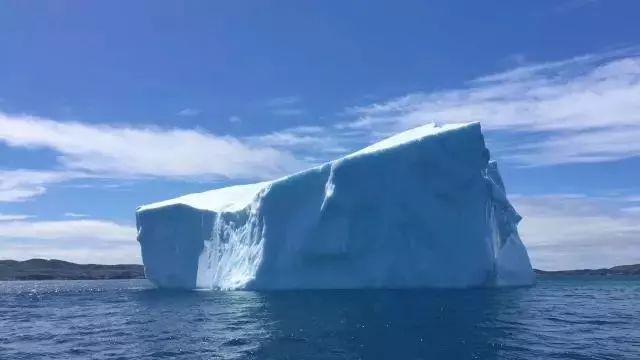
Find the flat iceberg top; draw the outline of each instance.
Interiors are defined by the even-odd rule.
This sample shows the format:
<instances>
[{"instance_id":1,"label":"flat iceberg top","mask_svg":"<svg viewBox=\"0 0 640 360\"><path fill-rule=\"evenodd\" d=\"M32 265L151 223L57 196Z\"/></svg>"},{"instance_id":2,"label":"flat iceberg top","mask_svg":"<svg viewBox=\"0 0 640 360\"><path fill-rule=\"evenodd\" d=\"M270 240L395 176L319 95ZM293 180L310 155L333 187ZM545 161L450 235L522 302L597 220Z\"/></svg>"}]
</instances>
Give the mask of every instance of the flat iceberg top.
<instances>
[{"instance_id":1,"label":"flat iceberg top","mask_svg":"<svg viewBox=\"0 0 640 360\"><path fill-rule=\"evenodd\" d=\"M246 207L257 195L260 191L271 183L267 181L258 183L226 187L203 192L190 194L167 200L141 206L137 210L138 212L172 205L181 204L189 206L197 209L221 212L225 211L229 212L238 211Z\"/></svg>"},{"instance_id":2,"label":"flat iceberg top","mask_svg":"<svg viewBox=\"0 0 640 360\"><path fill-rule=\"evenodd\" d=\"M261 191L274 181L266 181L252 184L238 185L215 189L199 193L190 194L167 200L145 205L138 207L137 212L179 204L186 205L197 209L218 212L232 212L241 210L249 205ZM373 144L369 146L331 162L386 150L446 132L453 131L470 126L478 126L478 123L445 124L441 126L431 123L402 132ZM286 176L275 181L284 180L291 176Z\"/></svg>"},{"instance_id":3,"label":"flat iceberg top","mask_svg":"<svg viewBox=\"0 0 640 360\"><path fill-rule=\"evenodd\" d=\"M433 136L445 132L455 130L469 126L477 125L477 123L446 124L441 126L431 123L415 128L396 134L346 156L345 158L381 151L411 142L417 141L426 137Z\"/></svg>"}]
</instances>

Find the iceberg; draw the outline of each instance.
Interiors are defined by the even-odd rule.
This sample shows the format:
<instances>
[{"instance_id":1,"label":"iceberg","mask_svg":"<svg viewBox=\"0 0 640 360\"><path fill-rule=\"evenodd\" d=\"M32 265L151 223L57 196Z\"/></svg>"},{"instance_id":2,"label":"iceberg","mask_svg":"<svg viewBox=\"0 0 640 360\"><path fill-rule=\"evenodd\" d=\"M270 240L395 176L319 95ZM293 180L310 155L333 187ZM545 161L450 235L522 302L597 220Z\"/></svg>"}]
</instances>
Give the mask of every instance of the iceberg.
<instances>
[{"instance_id":1,"label":"iceberg","mask_svg":"<svg viewBox=\"0 0 640 360\"><path fill-rule=\"evenodd\" d=\"M521 218L509 202L495 161L491 161L479 123L438 126L431 124L403 132L344 157L304 171L272 181L228 187L184 196L139 207L136 213L138 237L147 278L159 287L177 288L277 290L281 289L415 288L420 287L460 288L488 286L515 286L532 284L534 277L527 251L518 234L517 225Z\"/></svg>"}]
</instances>

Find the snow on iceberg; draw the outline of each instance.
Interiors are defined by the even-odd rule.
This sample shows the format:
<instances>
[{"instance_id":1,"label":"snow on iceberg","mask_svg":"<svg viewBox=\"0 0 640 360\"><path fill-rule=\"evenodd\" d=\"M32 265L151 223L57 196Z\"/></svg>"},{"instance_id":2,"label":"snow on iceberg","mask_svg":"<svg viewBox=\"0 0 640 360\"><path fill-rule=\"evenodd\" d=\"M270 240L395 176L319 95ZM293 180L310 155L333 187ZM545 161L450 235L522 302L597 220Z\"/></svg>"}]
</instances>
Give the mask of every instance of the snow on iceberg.
<instances>
[{"instance_id":1,"label":"snow on iceberg","mask_svg":"<svg viewBox=\"0 0 640 360\"><path fill-rule=\"evenodd\" d=\"M520 217L508 201L496 163L490 160L479 123L441 126L427 125L401 133L342 158L296 174L273 181L217 189L139 207L137 211L138 236L147 277L159 287L226 289L281 289L459 287L526 285L533 282L534 277L527 252L518 235L517 227Z\"/></svg>"}]
</instances>

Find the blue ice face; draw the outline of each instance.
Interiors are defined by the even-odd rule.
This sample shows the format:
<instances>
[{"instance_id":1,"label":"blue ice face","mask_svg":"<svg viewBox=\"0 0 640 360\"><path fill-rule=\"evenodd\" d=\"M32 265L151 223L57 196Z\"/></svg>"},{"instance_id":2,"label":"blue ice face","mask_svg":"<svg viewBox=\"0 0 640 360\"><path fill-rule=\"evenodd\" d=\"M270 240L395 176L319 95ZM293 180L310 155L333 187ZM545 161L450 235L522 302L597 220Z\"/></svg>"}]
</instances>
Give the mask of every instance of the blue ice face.
<instances>
[{"instance_id":1,"label":"blue ice face","mask_svg":"<svg viewBox=\"0 0 640 360\"><path fill-rule=\"evenodd\" d=\"M148 277L159 286L192 288L197 287L232 289L370 288L465 287L530 284L534 279L526 250L519 239L516 226L520 218L508 201L495 163L490 162L479 124L470 125L426 135L399 134L403 141L361 152L268 184L243 208L230 211L213 211L176 204L140 211L138 217L143 258Z\"/></svg>"},{"instance_id":2,"label":"blue ice face","mask_svg":"<svg viewBox=\"0 0 640 360\"><path fill-rule=\"evenodd\" d=\"M198 267L198 260L203 248L204 240L209 238L213 214L182 205L176 205L168 207L148 210L137 214L138 239L140 243L146 277L159 287L195 289Z\"/></svg>"}]
</instances>

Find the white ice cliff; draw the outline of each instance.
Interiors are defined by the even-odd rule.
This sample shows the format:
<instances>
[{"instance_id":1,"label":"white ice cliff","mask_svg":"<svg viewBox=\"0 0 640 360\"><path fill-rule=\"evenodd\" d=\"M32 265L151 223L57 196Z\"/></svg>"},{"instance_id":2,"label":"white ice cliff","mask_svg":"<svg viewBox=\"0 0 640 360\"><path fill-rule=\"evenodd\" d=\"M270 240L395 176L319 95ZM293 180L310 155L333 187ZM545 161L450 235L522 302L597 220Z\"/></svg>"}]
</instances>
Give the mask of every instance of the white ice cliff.
<instances>
[{"instance_id":1,"label":"white ice cliff","mask_svg":"<svg viewBox=\"0 0 640 360\"><path fill-rule=\"evenodd\" d=\"M345 157L299 173L273 181L217 189L139 207L137 211L138 236L147 277L159 287L229 289L376 288L501 286L531 284L534 277L527 252L518 235L517 227L520 217L509 202L495 162L490 161L479 123L439 126L427 125L401 133Z\"/></svg>"}]
</instances>

